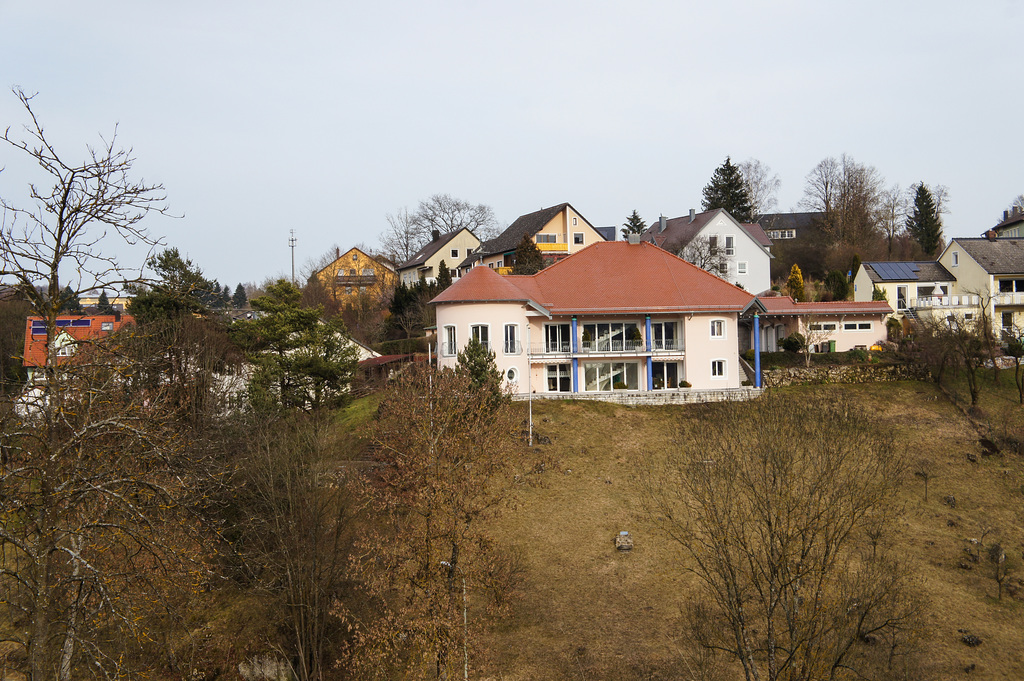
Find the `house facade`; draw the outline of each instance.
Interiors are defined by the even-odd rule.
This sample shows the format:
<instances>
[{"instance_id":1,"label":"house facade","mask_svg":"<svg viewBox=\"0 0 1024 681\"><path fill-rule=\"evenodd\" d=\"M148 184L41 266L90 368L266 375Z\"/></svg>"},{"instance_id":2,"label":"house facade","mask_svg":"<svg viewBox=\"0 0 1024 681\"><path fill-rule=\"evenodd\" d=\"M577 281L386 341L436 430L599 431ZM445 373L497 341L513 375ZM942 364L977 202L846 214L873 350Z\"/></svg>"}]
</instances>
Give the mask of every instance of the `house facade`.
<instances>
[{"instance_id":1,"label":"house facade","mask_svg":"<svg viewBox=\"0 0 1024 681\"><path fill-rule=\"evenodd\" d=\"M1007 237L997 238L993 232L988 237L951 239L937 261L955 275L956 280L955 291L961 298L970 297L977 314L984 310L991 322L994 330L1004 329L1008 331L1024 327L1024 237Z\"/></svg>"},{"instance_id":2,"label":"house facade","mask_svg":"<svg viewBox=\"0 0 1024 681\"><path fill-rule=\"evenodd\" d=\"M582 250L531 276L501 276L488 267L475 267L434 300L437 316L439 367L456 367L457 357L472 337L490 348L506 385L519 394L603 394L623 392L679 391L689 385L696 390L726 390L739 388L745 379L739 362L737 338L740 318L759 306L753 295L649 243L601 242Z\"/></svg>"},{"instance_id":3,"label":"house facade","mask_svg":"<svg viewBox=\"0 0 1024 681\"><path fill-rule=\"evenodd\" d=\"M460 274L480 265L499 270L503 274L510 274L515 262L515 251L525 235L534 242L548 264L552 263L582 250L592 244L606 241L605 237L570 204L564 203L520 216L499 236L483 244L459 265Z\"/></svg>"},{"instance_id":4,"label":"house facade","mask_svg":"<svg viewBox=\"0 0 1024 681\"><path fill-rule=\"evenodd\" d=\"M957 277L939 261L893 261L889 262L863 262L854 277L854 300L858 302L871 302L876 288L880 291L892 308L894 317L901 318L907 316L914 320L935 314L949 314L948 310L967 309L978 306L978 296L965 295L957 288Z\"/></svg>"},{"instance_id":5,"label":"house facade","mask_svg":"<svg viewBox=\"0 0 1024 681\"><path fill-rule=\"evenodd\" d=\"M758 299L765 311L760 318L761 340L761 349L766 352L780 351L782 339L795 333L810 337L813 341L812 352L842 352L855 349L866 350L887 339L886 320L894 311L886 301L865 301L795 302L791 296L763 296Z\"/></svg>"},{"instance_id":6,"label":"house facade","mask_svg":"<svg viewBox=\"0 0 1024 681\"><path fill-rule=\"evenodd\" d=\"M692 210L689 215L670 219L662 217L641 235L641 240L652 243L754 294L769 290L771 286L771 241L758 224L740 224L724 209L698 213Z\"/></svg>"},{"instance_id":7,"label":"house facade","mask_svg":"<svg viewBox=\"0 0 1024 681\"><path fill-rule=\"evenodd\" d=\"M458 264L480 246L480 241L472 231L467 228L463 228L456 231L442 234L435 230L432 234L431 241L424 246L406 262L399 265L397 269L400 283L409 286L424 278L428 283L433 282L437 277L442 260L449 270L453 280L459 278Z\"/></svg>"},{"instance_id":8,"label":"house facade","mask_svg":"<svg viewBox=\"0 0 1024 681\"><path fill-rule=\"evenodd\" d=\"M361 294L379 295L394 287L397 281L397 275L391 265L381 258L374 257L357 248L351 248L343 254L338 250L336 259L314 275L335 300L342 301L354 298Z\"/></svg>"},{"instance_id":9,"label":"house facade","mask_svg":"<svg viewBox=\"0 0 1024 681\"><path fill-rule=\"evenodd\" d=\"M75 355L81 345L97 341L119 330L127 325L135 324L132 316L121 314L110 315L60 315L56 321L57 332L53 341L53 354L58 364L65 362ZM23 365L28 369L30 382L36 370L46 366L50 360L50 352L46 342L47 338L46 320L40 316L27 317L26 324L23 359Z\"/></svg>"}]
</instances>

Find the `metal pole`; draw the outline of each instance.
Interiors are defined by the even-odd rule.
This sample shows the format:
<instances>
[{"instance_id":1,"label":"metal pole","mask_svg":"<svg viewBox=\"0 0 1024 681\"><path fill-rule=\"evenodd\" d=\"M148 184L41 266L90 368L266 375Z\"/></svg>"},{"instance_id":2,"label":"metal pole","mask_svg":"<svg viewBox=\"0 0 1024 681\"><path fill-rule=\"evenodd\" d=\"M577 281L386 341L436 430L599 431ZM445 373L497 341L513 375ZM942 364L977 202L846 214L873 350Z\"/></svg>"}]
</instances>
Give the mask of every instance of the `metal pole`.
<instances>
[{"instance_id":1,"label":"metal pole","mask_svg":"<svg viewBox=\"0 0 1024 681\"><path fill-rule=\"evenodd\" d=\"M290 230L289 246L291 250L291 280L294 285L295 283L295 248L297 240L295 236L295 229Z\"/></svg>"},{"instance_id":2,"label":"metal pole","mask_svg":"<svg viewBox=\"0 0 1024 681\"><path fill-rule=\"evenodd\" d=\"M533 430L532 409L532 365L531 356L530 333L530 327L529 318L526 319L526 341L527 345L526 349L527 363L528 406L528 446L532 447L532 434Z\"/></svg>"}]
</instances>

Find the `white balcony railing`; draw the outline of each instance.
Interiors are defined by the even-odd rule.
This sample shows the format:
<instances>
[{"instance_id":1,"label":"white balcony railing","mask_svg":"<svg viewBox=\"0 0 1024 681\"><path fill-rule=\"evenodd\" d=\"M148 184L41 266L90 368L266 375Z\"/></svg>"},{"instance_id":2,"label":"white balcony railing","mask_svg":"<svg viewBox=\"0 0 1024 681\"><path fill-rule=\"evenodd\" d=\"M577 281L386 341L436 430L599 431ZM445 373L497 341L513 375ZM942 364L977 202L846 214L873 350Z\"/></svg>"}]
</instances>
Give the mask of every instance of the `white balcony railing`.
<instances>
[{"instance_id":1,"label":"white balcony railing","mask_svg":"<svg viewBox=\"0 0 1024 681\"><path fill-rule=\"evenodd\" d=\"M450 357L457 355L457 348L455 343L443 342L441 344L441 352L442 356Z\"/></svg>"},{"instance_id":2,"label":"white balcony railing","mask_svg":"<svg viewBox=\"0 0 1024 681\"><path fill-rule=\"evenodd\" d=\"M1024 305L1024 293L999 293L994 296L995 305Z\"/></svg>"},{"instance_id":3,"label":"white balcony railing","mask_svg":"<svg viewBox=\"0 0 1024 681\"><path fill-rule=\"evenodd\" d=\"M624 353L643 354L648 352L646 342L642 340L604 340L602 341L580 341L577 346L576 355L586 355L610 353ZM534 355L541 355L572 354L572 348L570 343L546 343L531 346L530 353ZM650 349L654 352L683 352L685 343L680 339L662 341L652 341Z\"/></svg>"},{"instance_id":4,"label":"white balcony railing","mask_svg":"<svg viewBox=\"0 0 1024 681\"><path fill-rule=\"evenodd\" d=\"M647 348L643 340L600 340L598 341L584 341L580 343L580 352L585 353L614 352L642 352Z\"/></svg>"},{"instance_id":5,"label":"white balcony railing","mask_svg":"<svg viewBox=\"0 0 1024 681\"><path fill-rule=\"evenodd\" d=\"M652 349L655 351L682 351L684 348L684 342L680 339L676 339L674 340L658 340L652 341Z\"/></svg>"},{"instance_id":6,"label":"white balcony railing","mask_svg":"<svg viewBox=\"0 0 1024 681\"><path fill-rule=\"evenodd\" d=\"M522 353L522 345L517 341L505 341L503 346L503 350L505 355L518 355Z\"/></svg>"},{"instance_id":7,"label":"white balcony railing","mask_svg":"<svg viewBox=\"0 0 1024 681\"><path fill-rule=\"evenodd\" d=\"M904 306L916 309L939 308L980 307L980 296L974 295L954 295L952 296L932 296L909 299L909 306Z\"/></svg>"}]
</instances>

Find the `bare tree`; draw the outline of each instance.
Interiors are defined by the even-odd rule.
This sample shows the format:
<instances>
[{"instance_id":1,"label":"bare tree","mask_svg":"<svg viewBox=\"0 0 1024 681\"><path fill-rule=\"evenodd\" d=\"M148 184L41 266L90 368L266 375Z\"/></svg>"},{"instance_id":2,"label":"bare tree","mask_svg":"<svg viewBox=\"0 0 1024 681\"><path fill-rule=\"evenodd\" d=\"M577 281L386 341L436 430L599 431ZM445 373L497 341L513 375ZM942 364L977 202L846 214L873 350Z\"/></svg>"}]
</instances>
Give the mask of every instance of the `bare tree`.
<instances>
[{"instance_id":1,"label":"bare tree","mask_svg":"<svg viewBox=\"0 0 1024 681\"><path fill-rule=\"evenodd\" d=\"M435 230L443 234L457 231L464 228L471 230L481 241L485 241L497 235L498 223L492 208L484 204L474 204L447 194L436 194L420 202L414 217L420 228L428 235Z\"/></svg>"},{"instance_id":2,"label":"bare tree","mask_svg":"<svg viewBox=\"0 0 1024 681\"><path fill-rule=\"evenodd\" d=\"M415 215L409 213L408 209L402 208L397 213L385 215L389 226L380 237L381 248L398 264L408 261L429 240L429 232L425 232L416 219Z\"/></svg>"},{"instance_id":3,"label":"bare tree","mask_svg":"<svg viewBox=\"0 0 1024 681\"><path fill-rule=\"evenodd\" d=\"M811 361L812 349L826 340L835 333L835 322L827 322L822 318L816 315L804 315L800 317L801 327L799 334L801 341L800 351L804 354L806 368L810 366ZM832 324L832 329L826 326Z\"/></svg>"},{"instance_id":4,"label":"bare tree","mask_svg":"<svg viewBox=\"0 0 1024 681\"><path fill-rule=\"evenodd\" d=\"M898 235L904 230L908 205L907 197L898 182L882 193L880 203L880 226L886 237L888 254L891 258L893 251L893 244Z\"/></svg>"},{"instance_id":5,"label":"bare tree","mask_svg":"<svg viewBox=\"0 0 1024 681\"><path fill-rule=\"evenodd\" d=\"M1007 210L1012 213L1016 211L1019 212L1024 212L1024 194L1020 194L1014 198Z\"/></svg>"},{"instance_id":6,"label":"bare tree","mask_svg":"<svg viewBox=\"0 0 1024 681\"><path fill-rule=\"evenodd\" d=\"M677 446L644 462L642 477L648 511L668 537L678 542L687 558L680 567L695 574L703 594L691 618L699 645L725 653L742 668L746 679L828 679L846 670L868 677L888 662L866 658L864 641L887 632L894 638L914 625L916 606L909 594L905 568L892 559L883 533L876 548L868 551L861 537L875 518L898 515L896 500L904 463L893 436L831 392L827 399L795 401L773 393L752 404L708 405L682 424ZM893 646L895 658L904 651Z\"/></svg>"},{"instance_id":7,"label":"bare tree","mask_svg":"<svg viewBox=\"0 0 1024 681\"><path fill-rule=\"evenodd\" d=\"M755 216L771 212L777 205L777 195L782 183L777 173L773 173L771 168L757 159L751 158L737 165L746 183L752 209Z\"/></svg>"},{"instance_id":8,"label":"bare tree","mask_svg":"<svg viewBox=\"0 0 1024 681\"><path fill-rule=\"evenodd\" d=\"M881 204L883 180L875 168L858 163L844 153L839 159L829 157L823 160L807 175L804 196L799 204L807 210L825 213L822 229L837 242L850 245L862 245L879 234L879 209Z\"/></svg>"},{"instance_id":9,"label":"bare tree","mask_svg":"<svg viewBox=\"0 0 1024 681\"><path fill-rule=\"evenodd\" d=\"M706 235L698 235L693 238L684 248L677 253L678 256L704 270L725 278L728 274L731 257L726 254L726 249L718 241L718 237L713 238Z\"/></svg>"}]
</instances>

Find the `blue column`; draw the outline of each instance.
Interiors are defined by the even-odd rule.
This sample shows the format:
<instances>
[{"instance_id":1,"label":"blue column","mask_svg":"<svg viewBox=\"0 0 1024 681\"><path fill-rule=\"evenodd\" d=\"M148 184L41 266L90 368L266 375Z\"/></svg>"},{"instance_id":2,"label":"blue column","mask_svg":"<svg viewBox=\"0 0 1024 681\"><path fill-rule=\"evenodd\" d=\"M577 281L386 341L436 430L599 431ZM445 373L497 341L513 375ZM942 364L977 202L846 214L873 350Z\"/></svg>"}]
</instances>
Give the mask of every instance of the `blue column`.
<instances>
[{"instance_id":1,"label":"blue column","mask_svg":"<svg viewBox=\"0 0 1024 681\"><path fill-rule=\"evenodd\" d=\"M577 337L577 320L574 315L571 319L571 351L574 355L578 352ZM578 359L574 356L572 360L572 393L579 393L578 384Z\"/></svg>"},{"instance_id":2,"label":"blue column","mask_svg":"<svg viewBox=\"0 0 1024 681\"><path fill-rule=\"evenodd\" d=\"M645 343L647 353L651 353L652 349L652 339L651 320L649 315L646 315L645 320ZM649 391L653 390L653 378L652 357L648 354L646 360L647 390Z\"/></svg>"},{"instance_id":3,"label":"blue column","mask_svg":"<svg viewBox=\"0 0 1024 681\"><path fill-rule=\"evenodd\" d=\"M755 372L755 387L761 388L761 378L760 345L761 347L760 337L759 314L755 312L753 319L754 353L755 364L754 368Z\"/></svg>"}]
</instances>

